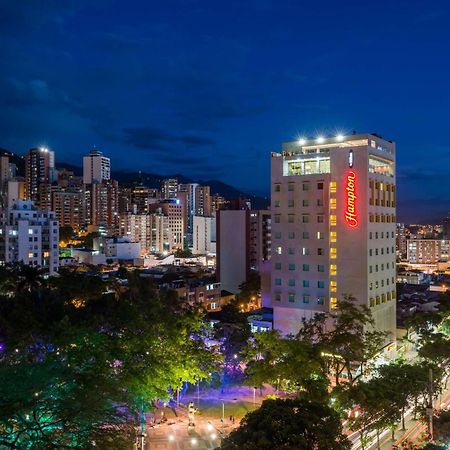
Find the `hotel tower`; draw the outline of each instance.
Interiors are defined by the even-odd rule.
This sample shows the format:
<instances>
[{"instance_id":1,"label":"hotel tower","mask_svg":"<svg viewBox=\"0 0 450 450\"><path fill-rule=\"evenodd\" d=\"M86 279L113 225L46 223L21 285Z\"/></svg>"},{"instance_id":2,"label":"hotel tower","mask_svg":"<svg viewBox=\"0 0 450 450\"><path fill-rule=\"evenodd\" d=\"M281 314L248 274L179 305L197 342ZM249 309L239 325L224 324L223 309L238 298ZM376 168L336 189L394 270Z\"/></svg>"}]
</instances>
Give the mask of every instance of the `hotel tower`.
<instances>
[{"instance_id":1,"label":"hotel tower","mask_svg":"<svg viewBox=\"0 0 450 450\"><path fill-rule=\"evenodd\" d=\"M395 144L376 134L355 134L347 136L340 135L328 138L303 139L283 144L280 152L272 153L271 164L272 255L271 278L271 298L274 311L274 327L284 334L295 333L299 330L302 318L311 318L317 313L326 312L336 308L337 301L347 294L355 297L358 303L371 308L377 329L390 332L392 340L395 336L396 316L396 266L395 239L396 221Z\"/></svg>"}]
</instances>

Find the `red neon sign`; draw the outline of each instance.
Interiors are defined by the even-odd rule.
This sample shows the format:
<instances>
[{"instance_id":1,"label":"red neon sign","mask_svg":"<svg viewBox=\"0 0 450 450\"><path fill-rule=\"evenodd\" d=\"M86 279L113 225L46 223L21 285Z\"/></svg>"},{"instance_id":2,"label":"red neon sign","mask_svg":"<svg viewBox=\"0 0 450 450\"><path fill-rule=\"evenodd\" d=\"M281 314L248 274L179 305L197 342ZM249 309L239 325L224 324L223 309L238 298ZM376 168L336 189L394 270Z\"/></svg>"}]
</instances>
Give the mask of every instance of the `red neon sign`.
<instances>
[{"instance_id":1,"label":"red neon sign","mask_svg":"<svg viewBox=\"0 0 450 450\"><path fill-rule=\"evenodd\" d=\"M349 227L355 228L358 224L358 218L356 208L356 202L357 198L356 193L356 175L354 171L349 171L347 175L346 190L346 202L345 219Z\"/></svg>"}]
</instances>

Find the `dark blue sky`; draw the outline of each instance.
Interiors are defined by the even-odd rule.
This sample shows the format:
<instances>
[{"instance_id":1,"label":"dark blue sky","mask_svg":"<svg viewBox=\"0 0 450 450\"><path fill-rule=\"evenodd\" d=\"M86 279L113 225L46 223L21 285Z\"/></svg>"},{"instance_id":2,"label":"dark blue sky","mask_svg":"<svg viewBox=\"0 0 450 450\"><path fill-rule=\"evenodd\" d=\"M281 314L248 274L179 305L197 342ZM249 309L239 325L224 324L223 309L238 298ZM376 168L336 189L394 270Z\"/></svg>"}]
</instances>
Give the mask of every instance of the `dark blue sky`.
<instances>
[{"instance_id":1,"label":"dark blue sky","mask_svg":"<svg viewBox=\"0 0 450 450\"><path fill-rule=\"evenodd\" d=\"M195 178L217 178L253 193L269 192L269 152L298 135L340 131L377 132L398 143L399 218L408 221L437 220L450 210L450 5L444 1L273 1L269 0L237 1L123 1L66 1L0 0L0 146L23 154L29 147L45 144L55 150L57 159L81 165L81 158L94 144L113 159L113 169L139 169L162 174L180 172Z\"/></svg>"}]
</instances>

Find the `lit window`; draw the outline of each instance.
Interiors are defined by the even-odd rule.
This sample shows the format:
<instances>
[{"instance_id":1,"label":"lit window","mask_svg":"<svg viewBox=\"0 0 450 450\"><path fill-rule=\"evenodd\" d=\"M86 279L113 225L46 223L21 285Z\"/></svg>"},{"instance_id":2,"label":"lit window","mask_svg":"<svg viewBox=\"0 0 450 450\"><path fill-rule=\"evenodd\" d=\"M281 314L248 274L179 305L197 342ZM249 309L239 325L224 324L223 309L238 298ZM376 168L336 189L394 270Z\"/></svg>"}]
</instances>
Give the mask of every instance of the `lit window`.
<instances>
[{"instance_id":1,"label":"lit window","mask_svg":"<svg viewBox=\"0 0 450 450\"><path fill-rule=\"evenodd\" d=\"M280 247L276 247L276 254L277 254L281 255L282 253L282 247L278 246Z\"/></svg>"},{"instance_id":2,"label":"lit window","mask_svg":"<svg viewBox=\"0 0 450 450\"><path fill-rule=\"evenodd\" d=\"M330 198L329 205L330 203L330 209L336 209L336 199L334 198Z\"/></svg>"},{"instance_id":3,"label":"lit window","mask_svg":"<svg viewBox=\"0 0 450 450\"><path fill-rule=\"evenodd\" d=\"M33 252L29 252L28 255L29 258L32 258L33 256Z\"/></svg>"},{"instance_id":4,"label":"lit window","mask_svg":"<svg viewBox=\"0 0 450 450\"><path fill-rule=\"evenodd\" d=\"M337 233L335 231L331 231L330 234L330 242L335 243L337 240Z\"/></svg>"},{"instance_id":5,"label":"lit window","mask_svg":"<svg viewBox=\"0 0 450 450\"><path fill-rule=\"evenodd\" d=\"M33 234L33 229L29 228L31 229L28 229L28 234L31 235Z\"/></svg>"},{"instance_id":6,"label":"lit window","mask_svg":"<svg viewBox=\"0 0 450 450\"><path fill-rule=\"evenodd\" d=\"M337 274L337 266L335 264L331 264L330 267L330 275L332 276L336 276Z\"/></svg>"},{"instance_id":7,"label":"lit window","mask_svg":"<svg viewBox=\"0 0 450 450\"><path fill-rule=\"evenodd\" d=\"M335 248L330 248L330 259L336 259L337 257L337 249Z\"/></svg>"},{"instance_id":8,"label":"lit window","mask_svg":"<svg viewBox=\"0 0 450 450\"><path fill-rule=\"evenodd\" d=\"M330 282L330 292L337 292L337 282L333 280L331 281Z\"/></svg>"},{"instance_id":9,"label":"lit window","mask_svg":"<svg viewBox=\"0 0 450 450\"><path fill-rule=\"evenodd\" d=\"M336 193L337 189L336 186L336 182L332 181L331 183L330 181L329 187L330 193Z\"/></svg>"},{"instance_id":10,"label":"lit window","mask_svg":"<svg viewBox=\"0 0 450 450\"><path fill-rule=\"evenodd\" d=\"M317 232L317 239L322 240L320 239L324 239L325 235L325 233L323 232Z\"/></svg>"},{"instance_id":11,"label":"lit window","mask_svg":"<svg viewBox=\"0 0 450 450\"><path fill-rule=\"evenodd\" d=\"M331 297L330 300L330 305L331 309L336 309L337 307L337 298L335 297Z\"/></svg>"},{"instance_id":12,"label":"lit window","mask_svg":"<svg viewBox=\"0 0 450 450\"><path fill-rule=\"evenodd\" d=\"M302 250L302 254L305 256L309 255L309 249L305 247L303 247Z\"/></svg>"},{"instance_id":13,"label":"lit window","mask_svg":"<svg viewBox=\"0 0 450 450\"><path fill-rule=\"evenodd\" d=\"M337 216L335 215L330 215L330 226L336 226L337 222Z\"/></svg>"}]
</instances>

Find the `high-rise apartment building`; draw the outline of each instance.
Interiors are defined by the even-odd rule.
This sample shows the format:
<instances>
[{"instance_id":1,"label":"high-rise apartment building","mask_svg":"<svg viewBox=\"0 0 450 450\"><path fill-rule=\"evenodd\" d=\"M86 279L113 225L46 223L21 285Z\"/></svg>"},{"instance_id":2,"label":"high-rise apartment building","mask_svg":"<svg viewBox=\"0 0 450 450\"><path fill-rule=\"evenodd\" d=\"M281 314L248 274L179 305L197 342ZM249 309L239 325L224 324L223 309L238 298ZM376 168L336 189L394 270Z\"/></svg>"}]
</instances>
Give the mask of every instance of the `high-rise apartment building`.
<instances>
[{"instance_id":1,"label":"high-rise apartment building","mask_svg":"<svg viewBox=\"0 0 450 450\"><path fill-rule=\"evenodd\" d=\"M270 256L271 237L270 232L270 212L262 210L247 210L219 210L217 214L217 256L216 260L218 276L223 288L234 293L239 292L239 285L246 281L252 271L258 272L262 275L264 271L264 263L269 260Z\"/></svg>"},{"instance_id":2,"label":"high-rise apartment building","mask_svg":"<svg viewBox=\"0 0 450 450\"><path fill-rule=\"evenodd\" d=\"M89 155L83 157L83 183L86 184L100 183L103 181L110 180L111 171L110 158L105 157L100 151L94 149L90 151Z\"/></svg>"},{"instance_id":3,"label":"high-rise apartment building","mask_svg":"<svg viewBox=\"0 0 450 450\"><path fill-rule=\"evenodd\" d=\"M178 190L178 179L174 178L170 178L162 180L161 185L161 191L162 199L168 199L176 197L176 194Z\"/></svg>"},{"instance_id":4,"label":"high-rise apartment building","mask_svg":"<svg viewBox=\"0 0 450 450\"><path fill-rule=\"evenodd\" d=\"M127 213L120 215L120 234L128 237L134 242L139 242L142 256L153 253L159 254L163 254L172 250L178 248L171 239L171 234L169 228L169 218L161 213L153 213L141 214Z\"/></svg>"},{"instance_id":5,"label":"high-rise apartment building","mask_svg":"<svg viewBox=\"0 0 450 450\"><path fill-rule=\"evenodd\" d=\"M55 179L55 161L54 152L42 147L43 148L32 148L25 156L25 192L26 198L30 199L38 205L39 205L39 188L41 184L51 184Z\"/></svg>"},{"instance_id":6,"label":"high-rise apartment building","mask_svg":"<svg viewBox=\"0 0 450 450\"><path fill-rule=\"evenodd\" d=\"M337 301L347 294L355 297L358 303L371 309L377 329L390 332L391 339L395 337L396 315L396 258L395 249L396 211L395 144L375 134L356 134L349 136L301 140L283 144L281 153L272 153L271 166L272 255L271 266L271 298L274 311L274 327L285 333L297 333L303 320L336 308Z\"/></svg>"},{"instance_id":7,"label":"high-rise apartment building","mask_svg":"<svg viewBox=\"0 0 450 450\"><path fill-rule=\"evenodd\" d=\"M440 261L449 261L450 256L449 253L449 240L423 239L411 239L407 241L407 259L410 264L435 264Z\"/></svg>"},{"instance_id":8,"label":"high-rise apartment building","mask_svg":"<svg viewBox=\"0 0 450 450\"><path fill-rule=\"evenodd\" d=\"M155 212L167 216L169 231L169 241L172 242L172 246L171 250L179 249L183 249L184 245L184 220L183 205L181 204L179 199L173 198L161 201L161 202L149 205L150 212Z\"/></svg>"},{"instance_id":9,"label":"high-rise apartment building","mask_svg":"<svg viewBox=\"0 0 450 450\"><path fill-rule=\"evenodd\" d=\"M25 201L19 200L10 208L0 211L0 264L19 262L35 267L39 267L50 274L54 274L58 270L59 262L59 251L58 247L59 237L59 225L54 213L46 210L39 210L35 208L30 200Z\"/></svg>"},{"instance_id":10,"label":"high-rise apartment building","mask_svg":"<svg viewBox=\"0 0 450 450\"><path fill-rule=\"evenodd\" d=\"M86 210L85 214L90 225L97 226L105 226L111 228L119 227L119 188L117 180L105 180L100 183L94 183L86 186Z\"/></svg>"},{"instance_id":11,"label":"high-rise apartment building","mask_svg":"<svg viewBox=\"0 0 450 450\"><path fill-rule=\"evenodd\" d=\"M194 209L194 215L200 216L204 216L208 217L211 216L212 210L212 205L210 191L210 186L197 186L195 190Z\"/></svg>"},{"instance_id":12,"label":"high-rise apartment building","mask_svg":"<svg viewBox=\"0 0 450 450\"><path fill-rule=\"evenodd\" d=\"M203 255L216 252L216 218L212 217L194 216L193 221L193 246L192 251L194 255Z\"/></svg>"}]
</instances>

